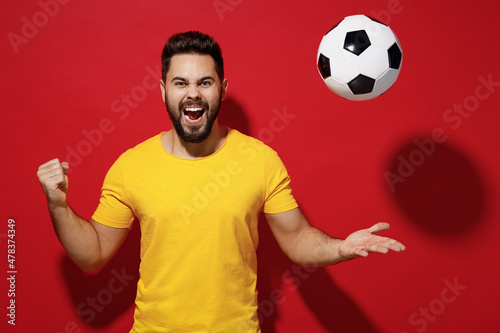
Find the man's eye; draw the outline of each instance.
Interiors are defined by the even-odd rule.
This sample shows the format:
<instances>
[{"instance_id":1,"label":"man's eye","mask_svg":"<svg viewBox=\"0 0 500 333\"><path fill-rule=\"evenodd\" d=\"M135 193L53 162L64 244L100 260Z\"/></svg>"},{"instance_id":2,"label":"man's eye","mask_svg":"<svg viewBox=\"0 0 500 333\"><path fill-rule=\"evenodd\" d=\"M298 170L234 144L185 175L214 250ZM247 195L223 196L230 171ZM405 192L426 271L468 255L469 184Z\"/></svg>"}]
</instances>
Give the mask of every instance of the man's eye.
<instances>
[{"instance_id":1,"label":"man's eye","mask_svg":"<svg viewBox=\"0 0 500 333\"><path fill-rule=\"evenodd\" d=\"M179 82L175 82L175 86L180 86L181 87L186 85L186 83L185 82L177 81Z\"/></svg>"},{"instance_id":2,"label":"man's eye","mask_svg":"<svg viewBox=\"0 0 500 333\"><path fill-rule=\"evenodd\" d=\"M211 84L211 82L209 81L203 81L199 84L202 86L210 86Z\"/></svg>"}]
</instances>

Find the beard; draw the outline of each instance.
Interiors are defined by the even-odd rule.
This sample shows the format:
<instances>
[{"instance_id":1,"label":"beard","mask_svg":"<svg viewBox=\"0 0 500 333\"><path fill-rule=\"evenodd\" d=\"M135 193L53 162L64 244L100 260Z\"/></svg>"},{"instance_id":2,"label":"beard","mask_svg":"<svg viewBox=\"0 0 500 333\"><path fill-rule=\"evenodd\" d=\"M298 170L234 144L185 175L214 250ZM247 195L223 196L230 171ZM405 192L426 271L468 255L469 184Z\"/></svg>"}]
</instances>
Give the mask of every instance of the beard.
<instances>
[{"instance_id":1,"label":"beard","mask_svg":"<svg viewBox=\"0 0 500 333\"><path fill-rule=\"evenodd\" d=\"M170 104L166 98L165 99L166 108L173 125L173 127L181 140L188 143L200 143L207 139L211 132L214 124L217 118L221 102L221 96L219 96L219 100L213 105L209 107L208 103L202 100L182 102L177 108ZM193 106L201 106L206 114L206 121L198 125L191 126L187 125L183 125L182 120L184 114L183 110L186 105Z\"/></svg>"}]
</instances>

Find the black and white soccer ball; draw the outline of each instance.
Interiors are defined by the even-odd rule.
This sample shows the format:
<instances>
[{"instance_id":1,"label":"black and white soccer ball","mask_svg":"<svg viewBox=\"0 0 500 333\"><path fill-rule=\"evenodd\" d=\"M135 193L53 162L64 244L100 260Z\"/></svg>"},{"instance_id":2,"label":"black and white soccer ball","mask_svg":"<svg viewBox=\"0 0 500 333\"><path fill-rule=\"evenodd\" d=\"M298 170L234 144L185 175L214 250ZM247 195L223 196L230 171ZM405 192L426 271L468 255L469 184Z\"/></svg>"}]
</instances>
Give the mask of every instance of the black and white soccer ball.
<instances>
[{"instance_id":1,"label":"black and white soccer ball","mask_svg":"<svg viewBox=\"0 0 500 333\"><path fill-rule=\"evenodd\" d=\"M402 49L396 36L388 26L364 15L354 15L346 17L325 34L319 46L317 57L317 66L320 74L328 88L340 96L350 100L366 100L375 98L389 89L394 83L399 75L402 63Z\"/></svg>"}]
</instances>

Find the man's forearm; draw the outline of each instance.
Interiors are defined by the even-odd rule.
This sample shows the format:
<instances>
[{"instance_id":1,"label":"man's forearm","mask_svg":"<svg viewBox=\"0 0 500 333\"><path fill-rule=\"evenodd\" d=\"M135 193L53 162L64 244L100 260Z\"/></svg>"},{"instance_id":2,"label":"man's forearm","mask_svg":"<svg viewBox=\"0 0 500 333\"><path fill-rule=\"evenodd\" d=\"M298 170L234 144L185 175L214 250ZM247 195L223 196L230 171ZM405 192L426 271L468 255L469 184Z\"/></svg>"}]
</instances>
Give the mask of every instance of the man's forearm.
<instances>
[{"instance_id":1,"label":"man's forearm","mask_svg":"<svg viewBox=\"0 0 500 333\"><path fill-rule=\"evenodd\" d=\"M297 236L294 242L293 250L290 254L290 258L296 263L302 266L318 267L336 264L344 260L340 255L338 249L339 246L343 240L334 238L317 228L311 226L307 226L302 229Z\"/></svg>"},{"instance_id":2,"label":"man's forearm","mask_svg":"<svg viewBox=\"0 0 500 333\"><path fill-rule=\"evenodd\" d=\"M66 251L69 257L84 271L92 271L96 269L100 266L100 244L98 235L92 224L75 214L71 208L67 204L63 206L53 207L48 207L56 235Z\"/></svg>"}]
</instances>

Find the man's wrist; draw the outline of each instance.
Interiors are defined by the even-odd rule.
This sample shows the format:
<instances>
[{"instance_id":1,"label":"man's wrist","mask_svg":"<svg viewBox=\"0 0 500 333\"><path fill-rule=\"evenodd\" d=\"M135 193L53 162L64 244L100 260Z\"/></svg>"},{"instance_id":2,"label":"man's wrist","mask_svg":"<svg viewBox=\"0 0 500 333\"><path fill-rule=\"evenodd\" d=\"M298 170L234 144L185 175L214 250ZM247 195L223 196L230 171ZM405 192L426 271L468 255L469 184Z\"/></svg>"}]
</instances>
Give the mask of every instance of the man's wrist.
<instances>
[{"instance_id":1,"label":"man's wrist","mask_svg":"<svg viewBox=\"0 0 500 333\"><path fill-rule=\"evenodd\" d=\"M48 206L50 212L57 213L62 212L68 209L70 207L65 199L63 202L57 202L48 200L47 202Z\"/></svg>"}]
</instances>

